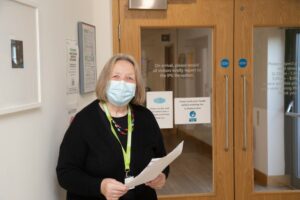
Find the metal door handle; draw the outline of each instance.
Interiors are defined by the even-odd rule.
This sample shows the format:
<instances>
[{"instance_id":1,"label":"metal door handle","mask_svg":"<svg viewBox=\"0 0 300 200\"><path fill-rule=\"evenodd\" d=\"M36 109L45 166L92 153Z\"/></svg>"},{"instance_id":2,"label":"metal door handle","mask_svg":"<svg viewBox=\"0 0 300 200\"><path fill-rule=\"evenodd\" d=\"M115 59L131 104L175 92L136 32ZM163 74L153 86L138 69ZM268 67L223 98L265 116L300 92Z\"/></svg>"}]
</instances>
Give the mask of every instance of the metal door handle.
<instances>
[{"instance_id":1,"label":"metal door handle","mask_svg":"<svg viewBox=\"0 0 300 200\"><path fill-rule=\"evenodd\" d=\"M288 116L296 118L300 117L300 113L297 113L291 112L291 108L292 109L294 105L294 101L291 101L289 104L287 109L285 115Z\"/></svg>"},{"instance_id":2,"label":"metal door handle","mask_svg":"<svg viewBox=\"0 0 300 200\"><path fill-rule=\"evenodd\" d=\"M224 150L227 151L229 150L229 123L228 125L229 121L228 102L228 75L224 75L225 81L225 145Z\"/></svg>"},{"instance_id":3,"label":"metal door handle","mask_svg":"<svg viewBox=\"0 0 300 200\"><path fill-rule=\"evenodd\" d=\"M246 75L243 75L241 76L243 80L243 150L246 151L247 149L247 82Z\"/></svg>"}]
</instances>

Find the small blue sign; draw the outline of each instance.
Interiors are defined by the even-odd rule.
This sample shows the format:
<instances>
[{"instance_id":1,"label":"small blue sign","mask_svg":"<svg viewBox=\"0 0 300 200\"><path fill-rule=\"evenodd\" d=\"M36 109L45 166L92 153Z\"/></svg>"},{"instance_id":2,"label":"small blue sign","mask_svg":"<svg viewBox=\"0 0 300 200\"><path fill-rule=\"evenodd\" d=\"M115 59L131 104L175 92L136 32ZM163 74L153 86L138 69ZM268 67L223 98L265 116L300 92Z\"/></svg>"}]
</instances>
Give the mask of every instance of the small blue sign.
<instances>
[{"instance_id":1,"label":"small blue sign","mask_svg":"<svg viewBox=\"0 0 300 200\"><path fill-rule=\"evenodd\" d=\"M155 102L153 103L161 104L166 102L166 99L165 99L161 97L158 97L153 100Z\"/></svg>"},{"instance_id":2,"label":"small blue sign","mask_svg":"<svg viewBox=\"0 0 300 200\"><path fill-rule=\"evenodd\" d=\"M229 66L229 60L225 58L223 60L222 58L220 65L221 63L221 67L226 68Z\"/></svg>"},{"instance_id":3,"label":"small blue sign","mask_svg":"<svg viewBox=\"0 0 300 200\"><path fill-rule=\"evenodd\" d=\"M196 112L195 111L191 111L189 114L189 118L190 116L189 121L190 122L196 122L197 120L196 116Z\"/></svg>"},{"instance_id":4,"label":"small blue sign","mask_svg":"<svg viewBox=\"0 0 300 200\"><path fill-rule=\"evenodd\" d=\"M242 57L239 61L239 65L241 68L245 68L247 65L247 59L243 58Z\"/></svg>"},{"instance_id":5,"label":"small blue sign","mask_svg":"<svg viewBox=\"0 0 300 200\"><path fill-rule=\"evenodd\" d=\"M195 117L196 116L196 112L194 111L192 111L189 113L190 117Z\"/></svg>"}]
</instances>

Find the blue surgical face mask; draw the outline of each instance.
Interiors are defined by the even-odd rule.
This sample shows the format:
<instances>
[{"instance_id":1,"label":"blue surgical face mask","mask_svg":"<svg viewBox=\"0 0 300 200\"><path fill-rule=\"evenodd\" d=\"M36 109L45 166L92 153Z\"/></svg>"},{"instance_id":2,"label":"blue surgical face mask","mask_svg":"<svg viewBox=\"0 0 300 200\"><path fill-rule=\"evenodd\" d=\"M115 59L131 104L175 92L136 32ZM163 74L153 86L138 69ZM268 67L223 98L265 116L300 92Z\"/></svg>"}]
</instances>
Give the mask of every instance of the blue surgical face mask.
<instances>
[{"instance_id":1,"label":"blue surgical face mask","mask_svg":"<svg viewBox=\"0 0 300 200\"><path fill-rule=\"evenodd\" d=\"M136 88L136 84L132 83L124 82L126 81L121 81L111 80L108 85L108 87L106 91L106 95L109 102L112 104L116 106L124 106L128 104L132 99L135 95Z\"/></svg>"}]
</instances>

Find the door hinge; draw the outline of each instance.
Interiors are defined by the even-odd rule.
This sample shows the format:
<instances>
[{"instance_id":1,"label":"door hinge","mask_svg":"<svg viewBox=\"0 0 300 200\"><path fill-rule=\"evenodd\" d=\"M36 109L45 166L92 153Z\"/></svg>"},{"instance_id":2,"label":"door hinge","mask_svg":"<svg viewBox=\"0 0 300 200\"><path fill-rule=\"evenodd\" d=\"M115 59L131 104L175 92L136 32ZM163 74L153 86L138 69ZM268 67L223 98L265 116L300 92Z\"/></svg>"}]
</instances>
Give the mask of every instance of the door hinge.
<instances>
[{"instance_id":1,"label":"door hinge","mask_svg":"<svg viewBox=\"0 0 300 200\"><path fill-rule=\"evenodd\" d=\"M119 22L118 27L118 38L120 41L121 37L121 26Z\"/></svg>"}]
</instances>

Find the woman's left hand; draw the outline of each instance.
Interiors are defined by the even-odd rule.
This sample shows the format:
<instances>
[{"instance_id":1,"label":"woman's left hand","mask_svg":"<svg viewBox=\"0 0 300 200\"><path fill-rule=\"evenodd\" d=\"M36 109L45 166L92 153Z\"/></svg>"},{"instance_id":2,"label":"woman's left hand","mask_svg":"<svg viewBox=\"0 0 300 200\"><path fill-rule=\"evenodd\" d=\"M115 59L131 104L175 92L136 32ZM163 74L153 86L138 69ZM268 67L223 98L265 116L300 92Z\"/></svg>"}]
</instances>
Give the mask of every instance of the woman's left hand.
<instances>
[{"instance_id":1,"label":"woman's left hand","mask_svg":"<svg viewBox=\"0 0 300 200\"><path fill-rule=\"evenodd\" d=\"M160 173L156 178L151 181L147 182L146 185L149 186L154 189L160 189L165 185L166 181L166 177L164 173Z\"/></svg>"}]
</instances>

